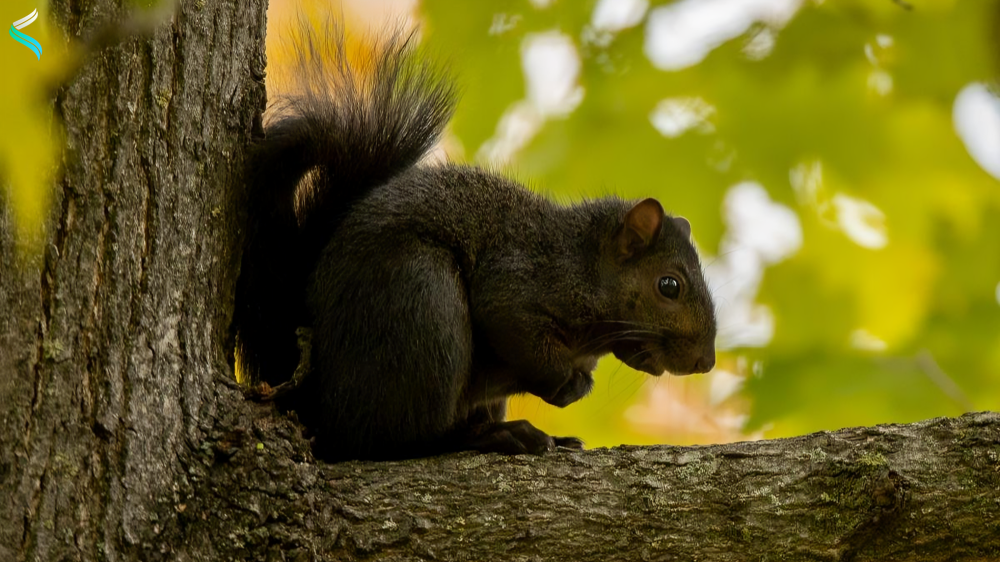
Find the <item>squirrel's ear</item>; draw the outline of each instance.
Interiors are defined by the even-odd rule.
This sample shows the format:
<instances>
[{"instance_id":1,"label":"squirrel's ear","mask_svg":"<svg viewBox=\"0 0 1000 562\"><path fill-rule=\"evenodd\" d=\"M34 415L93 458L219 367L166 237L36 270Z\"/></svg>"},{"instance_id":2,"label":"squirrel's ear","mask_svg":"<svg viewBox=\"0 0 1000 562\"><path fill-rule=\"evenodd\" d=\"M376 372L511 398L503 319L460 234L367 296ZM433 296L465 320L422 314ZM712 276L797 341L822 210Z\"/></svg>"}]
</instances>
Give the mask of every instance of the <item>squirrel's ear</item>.
<instances>
[{"instance_id":1,"label":"squirrel's ear","mask_svg":"<svg viewBox=\"0 0 1000 562\"><path fill-rule=\"evenodd\" d=\"M680 231L685 238L690 238L691 232L691 226L689 221L683 217L671 217L675 225Z\"/></svg>"},{"instance_id":2,"label":"squirrel's ear","mask_svg":"<svg viewBox=\"0 0 1000 562\"><path fill-rule=\"evenodd\" d=\"M664 217L664 212L662 206L656 199L648 198L638 203L629 210L625 217L623 227L617 237L617 243L620 259L627 259L643 251L654 242L659 235Z\"/></svg>"}]
</instances>

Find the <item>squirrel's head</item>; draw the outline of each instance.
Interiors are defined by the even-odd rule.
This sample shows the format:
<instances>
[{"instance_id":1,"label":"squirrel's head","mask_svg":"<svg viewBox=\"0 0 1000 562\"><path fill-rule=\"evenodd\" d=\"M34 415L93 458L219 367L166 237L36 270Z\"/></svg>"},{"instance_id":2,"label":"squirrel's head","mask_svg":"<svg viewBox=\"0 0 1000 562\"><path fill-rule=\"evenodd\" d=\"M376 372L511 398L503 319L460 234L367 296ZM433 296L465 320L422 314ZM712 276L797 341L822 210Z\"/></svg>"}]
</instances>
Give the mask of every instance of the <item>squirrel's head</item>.
<instances>
[{"instance_id":1,"label":"squirrel's head","mask_svg":"<svg viewBox=\"0 0 1000 562\"><path fill-rule=\"evenodd\" d=\"M657 376L666 371L676 375L707 372L715 365L716 320L714 308L697 253L690 240L690 223L684 218L666 215L660 202L650 198L637 203L629 209L604 245L606 281L610 281L611 291L602 330L611 343L606 349L632 368Z\"/></svg>"}]
</instances>

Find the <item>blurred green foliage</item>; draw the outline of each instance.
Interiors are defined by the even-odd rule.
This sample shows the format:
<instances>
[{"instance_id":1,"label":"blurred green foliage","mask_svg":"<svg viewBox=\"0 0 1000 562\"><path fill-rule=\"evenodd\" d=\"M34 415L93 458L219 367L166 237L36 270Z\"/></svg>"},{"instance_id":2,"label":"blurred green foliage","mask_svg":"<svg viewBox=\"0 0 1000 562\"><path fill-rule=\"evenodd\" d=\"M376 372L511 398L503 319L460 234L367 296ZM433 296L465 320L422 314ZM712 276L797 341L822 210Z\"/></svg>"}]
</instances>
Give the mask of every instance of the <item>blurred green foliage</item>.
<instances>
[{"instance_id":1,"label":"blurred green foliage","mask_svg":"<svg viewBox=\"0 0 1000 562\"><path fill-rule=\"evenodd\" d=\"M23 257L38 252L43 238L44 223L51 199L53 182L58 176L60 154L63 148L63 126L53 109L53 97L58 88L72 79L86 55L86 48L78 42L80 37L65 37L49 23L48 0L5 0L0 7L0 26L3 30L3 37L0 41L0 71L4 77L0 92L0 203L9 204L13 212L18 241ZM39 42L43 49L40 57L10 37L9 32L12 23L34 12L38 12L37 19L20 30ZM125 4L137 10L164 9L160 17L169 16L176 0L130 0Z\"/></svg>"},{"instance_id":2,"label":"blurred green foliage","mask_svg":"<svg viewBox=\"0 0 1000 562\"><path fill-rule=\"evenodd\" d=\"M53 39L47 25L46 0L6 0L0 9L0 26L4 35L0 41L0 71L3 77L3 85L0 89L0 190L0 202L8 201L12 209L20 243L23 249L37 249L41 239L42 224L51 194L51 183L56 171L56 160L61 142L61 128L54 120L47 97L52 78L63 63L64 51ZM38 19L20 30L39 42L43 51L41 57L13 39L9 33L13 23L31 14L33 10L38 10Z\"/></svg>"},{"instance_id":3,"label":"blurred green foliage","mask_svg":"<svg viewBox=\"0 0 1000 562\"><path fill-rule=\"evenodd\" d=\"M766 427L768 436L958 414L967 409L1000 409L1000 183L972 160L951 119L957 94L972 82L993 83L1000 67L1000 2L943 0L904 3L887 0L806 1L784 26L753 25L743 34L716 47L702 62L678 71L658 71L643 52L647 20L614 34L609 43L588 40L595 1L533 2L424 0L420 6L426 45L449 61L462 81L463 96L452 130L470 161L493 134L506 111L526 96L521 47L532 34L555 30L571 38L581 58L582 102L566 116L550 118L509 164L516 177L561 199L612 192L631 197L657 195L668 209L691 219L699 246L707 256L717 255L727 229L721 206L730 187L742 181L760 182L773 200L792 208L801 224L803 245L794 255L766 269L757 299L774 313L774 336L765 347L729 349L718 365L746 377L747 432ZM601 363L595 395L561 412L530 400L515 408L550 432L579 434L598 445L632 442L699 440L682 434L640 432L623 420L641 386L682 386L682 381L644 378L612 360ZM884 247L866 247L853 240L831 217L838 194L870 203L883 212ZM664 98L699 98L714 108L709 127L668 138L651 125L650 114ZM795 171L814 166L820 173L810 197L795 189ZM774 47L765 56L747 56L747 45L761 32L772 34ZM878 345L856 345L859 329Z\"/></svg>"}]
</instances>

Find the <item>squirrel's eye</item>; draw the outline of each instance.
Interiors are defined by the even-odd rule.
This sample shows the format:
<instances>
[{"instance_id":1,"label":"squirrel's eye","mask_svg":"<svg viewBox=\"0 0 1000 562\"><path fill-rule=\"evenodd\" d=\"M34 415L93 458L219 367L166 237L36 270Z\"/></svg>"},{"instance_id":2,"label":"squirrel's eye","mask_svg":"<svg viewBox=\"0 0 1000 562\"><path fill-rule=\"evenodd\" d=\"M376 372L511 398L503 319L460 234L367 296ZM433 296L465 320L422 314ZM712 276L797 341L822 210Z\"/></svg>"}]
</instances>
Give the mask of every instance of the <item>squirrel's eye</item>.
<instances>
[{"instance_id":1,"label":"squirrel's eye","mask_svg":"<svg viewBox=\"0 0 1000 562\"><path fill-rule=\"evenodd\" d=\"M660 293L665 297L671 299L677 299L680 293L680 284L678 280L673 277L661 277L658 284Z\"/></svg>"}]
</instances>

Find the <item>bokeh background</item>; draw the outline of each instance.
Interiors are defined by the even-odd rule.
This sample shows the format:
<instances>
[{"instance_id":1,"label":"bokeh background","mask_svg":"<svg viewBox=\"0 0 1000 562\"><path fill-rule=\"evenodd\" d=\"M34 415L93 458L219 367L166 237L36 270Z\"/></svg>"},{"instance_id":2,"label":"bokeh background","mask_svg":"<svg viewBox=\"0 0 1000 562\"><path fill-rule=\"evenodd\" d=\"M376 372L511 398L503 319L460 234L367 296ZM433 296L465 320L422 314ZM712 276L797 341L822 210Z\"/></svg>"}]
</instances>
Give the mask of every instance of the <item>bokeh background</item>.
<instances>
[{"instance_id":1,"label":"bokeh background","mask_svg":"<svg viewBox=\"0 0 1000 562\"><path fill-rule=\"evenodd\" d=\"M714 373L682 378L648 377L609 357L600 364L594 393L561 411L533 397L514 399L512 416L525 417L550 433L579 435L592 446L626 443L703 443L791 435L846 426L908 421L1000 407L1000 97L1000 2L984 0L683 0L379 1L335 3L355 41L366 41L392 21L416 28L431 57L447 62L459 79L463 98L442 149L451 159L501 167L531 187L562 202L611 192L630 197L657 196L670 211L689 218L718 304L721 354ZM278 46L289 19L310 4L272 1L268 43L275 78L288 59Z\"/></svg>"},{"instance_id":2,"label":"bokeh background","mask_svg":"<svg viewBox=\"0 0 1000 562\"><path fill-rule=\"evenodd\" d=\"M279 93L293 56L282 44L300 11L324 19L331 11L344 22L356 47L393 23L415 29L430 56L449 65L459 80L463 100L436 157L498 167L551 198L566 202L603 194L659 198L669 211L689 218L718 306L720 355L713 373L682 378L648 377L609 357L599 365L593 395L561 411L529 396L512 401L512 417L526 417L548 433L580 436L591 446L657 443L706 443L792 435L847 426L910 421L984 409L1000 410L1000 50L1000 0L363 0L336 2L271 0L268 29L268 89ZM33 135L58 135L58 124L14 109L31 107L17 88L0 87L0 117ZM0 172L7 170L8 194L34 193L47 176L16 178L9 174L34 146L0 134ZM7 76L26 76L35 56L9 40L0 51ZM34 150L39 175L54 168L51 150ZM25 16L35 2L10 0L10 22ZM23 215L30 225L30 196Z\"/></svg>"}]
</instances>

